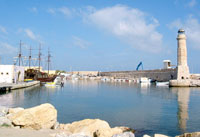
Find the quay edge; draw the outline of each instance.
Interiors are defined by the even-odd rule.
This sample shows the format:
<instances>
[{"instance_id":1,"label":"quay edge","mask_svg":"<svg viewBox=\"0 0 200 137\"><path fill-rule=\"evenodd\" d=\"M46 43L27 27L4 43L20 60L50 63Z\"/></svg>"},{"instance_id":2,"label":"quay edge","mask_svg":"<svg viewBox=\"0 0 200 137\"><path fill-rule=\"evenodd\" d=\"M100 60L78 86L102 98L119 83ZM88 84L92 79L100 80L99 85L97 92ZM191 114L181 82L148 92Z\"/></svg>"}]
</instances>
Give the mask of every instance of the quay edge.
<instances>
[{"instance_id":1,"label":"quay edge","mask_svg":"<svg viewBox=\"0 0 200 137\"><path fill-rule=\"evenodd\" d=\"M5 89L6 91L10 90L14 90L18 89L25 88L33 86L40 85L40 81L33 81L31 82L25 82L16 84L12 84L11 82L11 84L5 83L1 83L0 86L1 89Z\"/></svg>"}]
</instances>

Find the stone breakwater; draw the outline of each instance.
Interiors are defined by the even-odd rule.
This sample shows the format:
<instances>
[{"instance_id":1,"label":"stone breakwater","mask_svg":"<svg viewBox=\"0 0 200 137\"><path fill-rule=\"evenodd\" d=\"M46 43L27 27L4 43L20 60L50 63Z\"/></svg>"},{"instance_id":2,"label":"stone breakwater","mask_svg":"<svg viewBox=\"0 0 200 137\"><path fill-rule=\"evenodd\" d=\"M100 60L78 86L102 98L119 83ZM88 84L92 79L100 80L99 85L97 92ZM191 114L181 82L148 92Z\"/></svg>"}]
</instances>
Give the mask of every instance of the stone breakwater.
<instances>
[{"instance_id":1,"label":"stone breakwater","mask_svg":"<svg viewBox=\"0 0 200 137\"><path fill-rule=\"evenodd\" d=\"M107 122L99 119L87 119L66 124L62 124L57 122L57 111L53 105L47 103L35 107L26 109L22 108L12 108L0 107L0 130L5 132L10 132L8 133L4 133L11 137L26 136L22 134L34 134L29 137L35 136L41 132L41 136L46 137L135 137L134 132L136 131L132 129L127 127L117 127L111 128ZM184 137L188 136L193 137L200 136L200 132L197 132L193 133L189 133L176 137ZM155 134L154 137L166 137L165 135L157 134ZM44 129L49 130L45 135L42 131L42 130L46 130ZM35 132L37 131L37 134L30 131L25 131L28 130L31 129ZM13 136L11 132L15 130L17 129L17 132L15 131ZM148 135L143 135L143 137L151 137ZM18 132L22 132L19 135ZM7 129L11 129L9 130L7 131Z\"/></svg>"},{"instance_id":2,"label":"stone breakwater","mask_svg":"<svg viewBox=\"0 0 200 137\"><path fill-rule=\"evenodd\" d=\"M138 79L142 77L147 77L153 79L151 80L162 81L168 81L172 79L176 79L177 77L177 70L175 69L158 69L154 70L147 70L131 71L121 71L105 72L100 72L99 74L100 76L113 77L119 79Z\"/></svg>"}]
</instances>

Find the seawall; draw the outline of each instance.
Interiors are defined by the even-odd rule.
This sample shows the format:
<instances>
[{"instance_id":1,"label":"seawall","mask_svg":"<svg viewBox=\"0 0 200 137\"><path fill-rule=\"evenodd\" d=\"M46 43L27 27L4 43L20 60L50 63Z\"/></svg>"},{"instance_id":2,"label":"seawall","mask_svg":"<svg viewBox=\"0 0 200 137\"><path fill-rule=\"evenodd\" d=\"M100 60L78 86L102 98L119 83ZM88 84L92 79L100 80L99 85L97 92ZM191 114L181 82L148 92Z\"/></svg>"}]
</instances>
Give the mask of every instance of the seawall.
<instances>
[{"instance_id":1,"label":"seawall","mask_svg":"<svg viewBox=\"0 0 200 137\"><path fill-rule=\"evenodd\" d=\"M122 78L133 79L137 79L141 77L146 77L150 78L154 80L161 81L168 81L172 79L176 79L177 77L176 68L174 69L163 69L147 70L131 71L121 71L105 72L99 72L100 76L105 76L109 77Z\"/></svg>"}]
</instances>

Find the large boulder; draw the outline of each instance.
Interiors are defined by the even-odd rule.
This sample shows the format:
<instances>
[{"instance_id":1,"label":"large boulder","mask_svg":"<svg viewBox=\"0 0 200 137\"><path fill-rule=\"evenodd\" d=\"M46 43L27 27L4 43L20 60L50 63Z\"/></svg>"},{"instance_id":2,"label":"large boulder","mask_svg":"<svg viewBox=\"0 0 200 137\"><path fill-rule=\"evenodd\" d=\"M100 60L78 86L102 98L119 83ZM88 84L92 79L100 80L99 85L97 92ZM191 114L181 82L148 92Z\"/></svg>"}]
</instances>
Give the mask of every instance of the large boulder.
<instances>
[{"instance_id":1,"label":"large boulder","mask_svg":"<svg viewBox=\"0 0 200 137\"><path fill-rule=\"evenodd\" d=\"M36 130L41 129L52 128L57 121L57 110L51 104L45 103L47 104L42 104L42 105L27 109L21 110L16 113L14 113L8 117L12 122L15 126L20 126L21 128L25 128L38 129Z\"/></svg>"},{"instance_id":2,"label":"large boulder","mask_svg":"<svg viewBox=\"0 0 200 137\"><path fill-rule=\"evenodd\" d=\"M152 137L148 135L146 133L145 135L142 136L145 137Z\"/></svg>"},{"instance_id":3,"label":"large boulder","mask_svg":"<svg viewBox=\"0 0 200 137\"><path fill-rule=\"evenodd\" d=\"M99 130L95 131L94 136L97 137L112 137L114 135L120 134L126 132L126 131L130 131L132 133L135 131L127 127L116 127L114 128L108 128L104 129L106 128L98 129Z\"/></svg>"},{"instance_id":4,"label":"large boulder","mask_svg":"<svg viewBox=\"0 0 200 137\"><path fill-rule=\"evenodd\" d=\"M175 137L200 137L200 132L193 132L191 133L184 133L183 135L179 135Z\"/></svg>"},{"instance_id":5,"label":"large boulder","mask_svg":"<svg viewBox=\"0 0 200 137\"><path fill-rule=\"evenodd\" d=\"M18 113L20 111L25 109L23 108L20 107L16 108L10 108L8 112L10 114Z\"/></svg>"},{"instance_id":6,"label":"large boulder","mask_svg":"<svg viewBox=\"0 0 200 137\"><path fill-rule=\"evenodd\" d=\"M98 119L84 119L86 120L77 121L79 122L74 122L70 124L64 124L66 125L62 124L61 123L60 128L73 134L78 133L80 133L87 136L93 137L94 132L101 129L110 129L110 128L109 124L105 121Z\"/></svg>"},{"instance_id":7,"label":"large boulder","mask_svg":"<svg viewBox=\"0 0 200 137\"><path fill-rule=\"evenodd\" d=\"M113 134L113 132L111 128L103 128L96 130L93 135L95 137L111 137ZM119 130L119 132L120 132L120 131Z\"/></svg>"},{"instance_id":8,"label":"large boulder","mask_svg":"<svg viewBox=\"0 0 200 137\"><path fill-rule=\"evenodd\" d=\"M111 137L135 137L135 135L131 132L125 132L123 133L114 135Z\"/></svg>"},{"instance_id":9,"label":"large boulder","mask_svg":"<svg viewBox=\"0 0 200 137\"><path fill-rule=\"evenodd\" d=\"M71 124L61 124L59 125L60 129L61 129L70 134L78 134L87 136L92 137L112 137L113 135L122 133L128 131L134 132L135 131L127 127L120 127L110 128L109 124L105 121L98 119L86 119L81 121L75 122L74 122Z\"/></svg>"},{"instance_id":10,"label":"large boulder","mask_svg":"<svg viewBox=\"0 0 200 137\"><path fill-rule=\"evenodd\" d=\"M154 137L170 137L162 134L154 134Z\"/></svg>"},{"instance_id":11,"label":"large boulder","mask_svg":"<svg viewBox=\"0 0 200 137\"><path fill-rule=\"evenodd\" d=\"M3 106L0 106L0 115L1 117L6 115L8 112L8 108Z\"/></svg>"}]
</instances>

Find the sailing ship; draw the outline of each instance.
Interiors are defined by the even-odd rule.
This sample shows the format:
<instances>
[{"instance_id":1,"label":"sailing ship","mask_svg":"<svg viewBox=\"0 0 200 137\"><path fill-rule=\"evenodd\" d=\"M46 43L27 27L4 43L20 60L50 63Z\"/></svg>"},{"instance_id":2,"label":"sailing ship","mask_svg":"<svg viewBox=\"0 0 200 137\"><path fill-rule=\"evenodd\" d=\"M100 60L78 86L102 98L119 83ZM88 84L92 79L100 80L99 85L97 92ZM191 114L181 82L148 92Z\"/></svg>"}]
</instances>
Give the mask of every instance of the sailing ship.
<instances>
[{"instance_id":1,"label":"sailing ship","mask_svg":"<svg viewBox=\"0 0 200 137\"><path fill-rule=\"evenodd\" d=\"M34 50L30 47L29 51L29 55L28 57L24 56L22 56L22 46L23 44L20 39L20 42L19 53L17 57L14 57L14 65L18 64L19 66L24 65L22 66L28 67L25 71L25 81L38 80L36 81L45 82L53 82L55 80L56 76L57 75L49 75L49 70L51 61L51 57L52 57L48 48L48 57L47 61L48 65L48 73L41 71L41 62L42 60L41 55L42 57L41 49L41 45L40 43L39 48L38 57L36 58L32 58L32 50ZM25 65L23 61L25 60L28 60L28 66L27 64ZM38 61L34 63L33 61ZM35 65L39 64L38 65L38 66Z\"/></svg>"}]
</instances>

